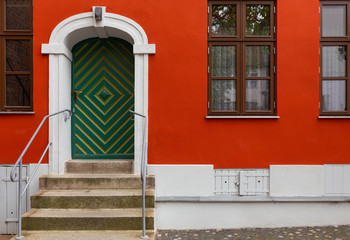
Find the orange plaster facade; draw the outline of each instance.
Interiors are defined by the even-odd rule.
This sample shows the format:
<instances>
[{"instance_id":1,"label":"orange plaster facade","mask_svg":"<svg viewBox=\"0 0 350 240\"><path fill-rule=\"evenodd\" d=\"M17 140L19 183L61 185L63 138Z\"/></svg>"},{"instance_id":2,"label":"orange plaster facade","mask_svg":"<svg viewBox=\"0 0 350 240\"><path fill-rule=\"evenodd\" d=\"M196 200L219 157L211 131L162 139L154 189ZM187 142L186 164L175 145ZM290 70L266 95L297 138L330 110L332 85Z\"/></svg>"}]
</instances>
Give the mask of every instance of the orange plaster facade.
<instances>
[{"instance_id":1,"label":"orange plaster facade","mask_svg":"<svg viewBox=\"0 0 350 240\"><path fill-rule=\"evenodd\" d=\"M213 164L215 168L267 168L273 164L340 164L349 163L350 150L348 143L350 128L350 119L319 119L319 0L276 0L276 103L278 119L206 119L207 108L207 1L203 0L190 1L180 0L176 1L102 0L97 1L87 0L35 0L33 10L34 36L33 59L33 106L35 115L0 115L1 149L0 164L13 164L18 157L43 117L48 113L48 83L49 71L48 56L41 54L41 45L48 42L51 33L55 26L70 16L91 11L92 6L106 6L106 10L132 19L143 27L151 43L156 44L156 54L149 57L149 164ZM48 141L48 129L47 124L24 159L24 163L35 163L39 158Z\"/></svg>"}]
</instances>

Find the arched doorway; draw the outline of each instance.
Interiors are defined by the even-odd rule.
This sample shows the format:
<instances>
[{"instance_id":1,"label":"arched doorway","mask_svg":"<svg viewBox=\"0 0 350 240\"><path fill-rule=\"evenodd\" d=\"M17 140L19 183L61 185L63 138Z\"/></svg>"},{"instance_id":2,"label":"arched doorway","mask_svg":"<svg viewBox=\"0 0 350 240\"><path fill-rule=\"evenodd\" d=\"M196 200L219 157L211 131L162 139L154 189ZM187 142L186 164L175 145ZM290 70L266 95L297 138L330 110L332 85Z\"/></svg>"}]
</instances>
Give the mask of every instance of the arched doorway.
<instances>
[{"instance_id":1,"label":"arched doorway","mask_svg":"<svg viewBox=\"0 0 350 240\"><path fill-rule=\"evenodd\" d=\"M134 65L134 110L147 116L148 114L148 55L155 53L155 44L148 44L148 38L141 26L131 19L115 14L106 12L103 6L103 11L102 20L96 21L94 17L94 9L97 7L92 7L93 11L72 16L59 23L51 33L49 44L42 44L42 54L49 54L49 113L53 113L63 109L70 109L72 104L71 94L73 89L71 87L71 73L72 49L77 43L90 38L99 38L101 39L111 37L122 39L133 45ZM71 122L65 122L58 118L50 120L49 125L49 139L52 143L52 147L49 154L49 172L52 174L64 174L64 161L72 159ZM143 132L143 124L142 119L135 119L134 126L134 169L135 173L139 173L141 160ZM146 125L146 139L148 134Z\"/></svg>"}]
</instances>

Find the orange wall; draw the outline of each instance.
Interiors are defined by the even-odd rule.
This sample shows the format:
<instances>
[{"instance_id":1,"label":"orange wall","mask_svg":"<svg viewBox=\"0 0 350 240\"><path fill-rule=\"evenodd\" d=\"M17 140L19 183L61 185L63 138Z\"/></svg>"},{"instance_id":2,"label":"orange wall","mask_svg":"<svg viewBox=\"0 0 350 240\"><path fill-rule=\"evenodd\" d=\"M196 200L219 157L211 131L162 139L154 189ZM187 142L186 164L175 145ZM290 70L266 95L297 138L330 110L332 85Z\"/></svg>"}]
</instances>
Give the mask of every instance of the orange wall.
<instances>
[{"instance_id":1,"label":"orange wall","mask_svg":"<svg viewBox=\"0 0 350 240\"><path fill-rule=\"evenodd\" d=\"M349 163L346 158L350 153L348 142L350 130L350 120L318 119L319 83L318 77L319 55L319 25L318 0L277 0L277 112L281 119L206 119L207 85L207 44L206 40L207 20L207 4L205 0L189 1L151 0L147 1L133 0L49 0L34 0L34 109L36 114L32 116L14 115L8 116L0 115L1 146L0 163L12 163L17 157L42 117L48 112L48 56L41 54L41 43L48 43L50 33L58 23L72 15L84 12L91 11L91 6L106 6L108 11L133 19L143 27L149 38L149 42L156 44L156 54L149 57L149 162L153 164L213 164L217 168L266 168L271 164L304 164ZM47 127L36 143L34 150L43 149L47 138ZM28 161L36 161L37 155L33 151L29 153Z\"/></svg>"}]
</instances>

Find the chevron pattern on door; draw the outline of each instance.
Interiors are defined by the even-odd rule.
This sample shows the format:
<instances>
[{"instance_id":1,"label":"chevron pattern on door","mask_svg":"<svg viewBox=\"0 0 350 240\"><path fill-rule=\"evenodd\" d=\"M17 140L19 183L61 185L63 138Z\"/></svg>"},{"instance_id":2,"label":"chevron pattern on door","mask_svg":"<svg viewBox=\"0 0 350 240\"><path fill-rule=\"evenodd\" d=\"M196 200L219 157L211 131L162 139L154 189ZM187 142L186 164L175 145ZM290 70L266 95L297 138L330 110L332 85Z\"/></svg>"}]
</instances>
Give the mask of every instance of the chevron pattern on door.
<instances>
[{"instance_id":1,"label":"chevron pattern on door","mask_svg":"<svg viewBox=\"0 0 350 240\"><path fill-rule=\"evenodd\" d=\"M128 111L134 107L134 58L131 44L123 40L115 38L99 39L94 38L83 41L74 46L72 51L73 55L72 70L72 108L73 112L72 125L72 157L82 159L132 159L134 156L134 123Z\"/></svg>"}]
</instances>

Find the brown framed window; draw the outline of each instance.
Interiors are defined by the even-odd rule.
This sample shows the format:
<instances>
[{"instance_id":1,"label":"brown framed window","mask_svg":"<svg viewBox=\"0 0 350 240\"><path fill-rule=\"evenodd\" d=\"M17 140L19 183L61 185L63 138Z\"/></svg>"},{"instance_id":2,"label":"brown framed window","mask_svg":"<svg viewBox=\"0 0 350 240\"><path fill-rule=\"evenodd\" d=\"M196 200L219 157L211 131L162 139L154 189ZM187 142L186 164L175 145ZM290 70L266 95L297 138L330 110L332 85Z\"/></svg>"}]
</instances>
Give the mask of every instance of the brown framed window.
<instances>
[{"instance_id":1,"label":"brown framed window","mask_svg":"<svg viewBox=\"0 0 350 240\"><path fill-rule=\"evenodd\" d=\"M0 88L1 92L0 93L1 97L0 102L1 111L29 111L33 110L32 103L32 40L33 36L32 31L32 0L0 0L1 4L0 9L1 13L0 24L0 67L0 77L1 81Z\"/></svg>"},{"instance_id":2,"label":"brown framed window","mask_svg":"<svg viewBox=\"0 0 350 240\"><path fill-rule=\"evenodd\" d=\"M275 29L274 24L275 6L274 1L220 1L212 0L208 2L208 115L275 115Z\"/></svg>"},{"instance_id":3,"label":"brown framed window","mask_svg":"<svg viewBox=\"0 0 350 240\"><path fill-rule=\"evenodd\" d=\"M350 102L349 89L350 85L349 70L349 58L347 53L350 48L350 38L349 33L350 27L348 23L349 21L350 7L350 1L320 1L320 75L320 115L350 115Z\"/></svg>"}]
</instances>

